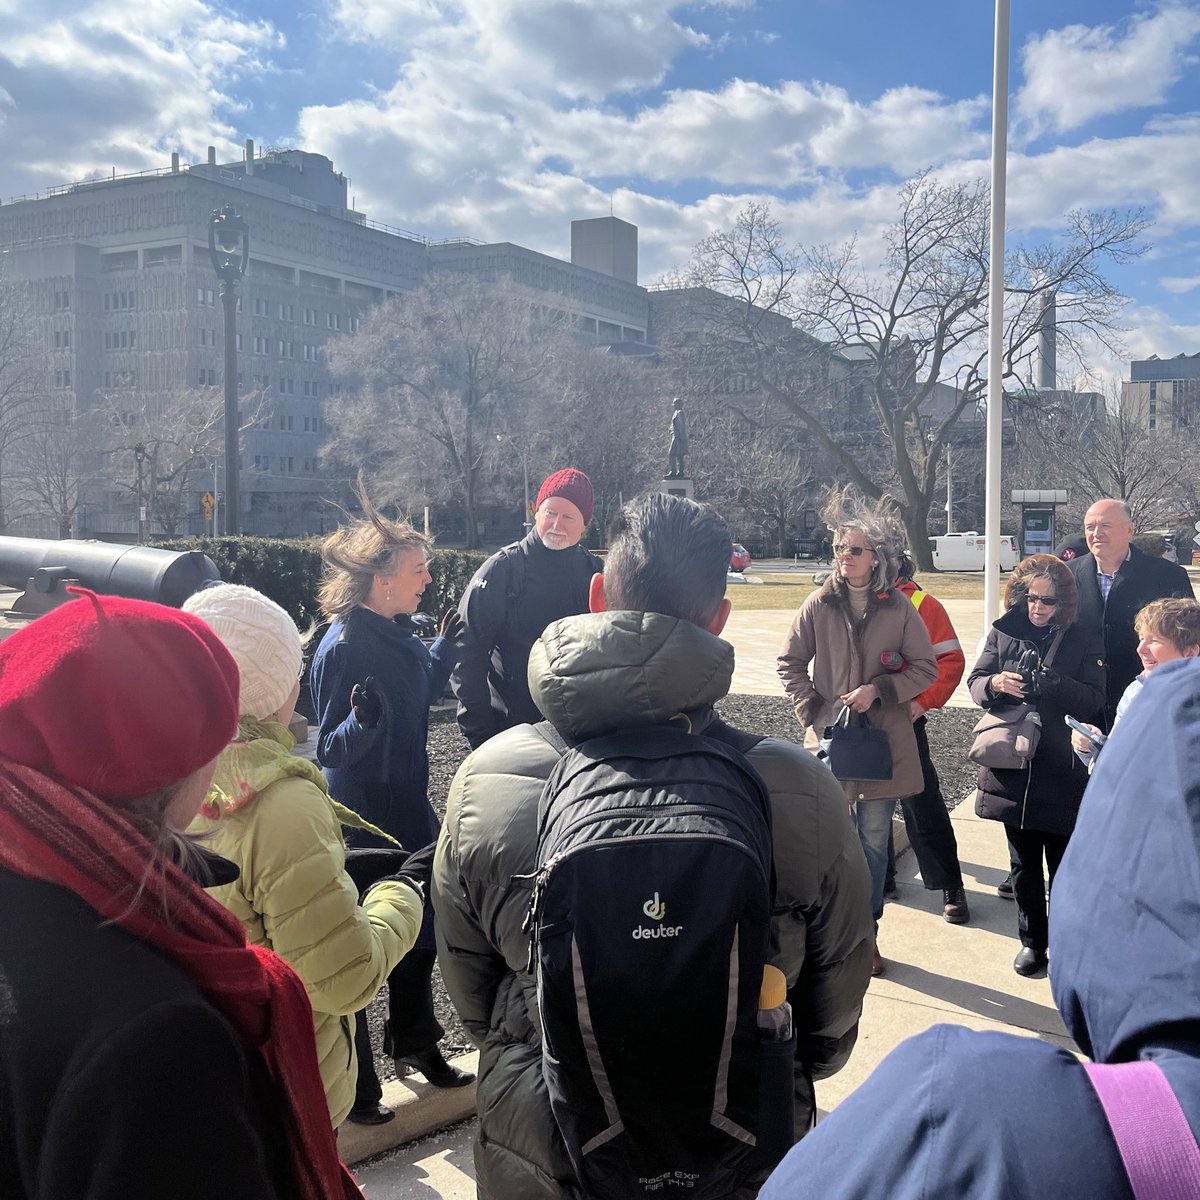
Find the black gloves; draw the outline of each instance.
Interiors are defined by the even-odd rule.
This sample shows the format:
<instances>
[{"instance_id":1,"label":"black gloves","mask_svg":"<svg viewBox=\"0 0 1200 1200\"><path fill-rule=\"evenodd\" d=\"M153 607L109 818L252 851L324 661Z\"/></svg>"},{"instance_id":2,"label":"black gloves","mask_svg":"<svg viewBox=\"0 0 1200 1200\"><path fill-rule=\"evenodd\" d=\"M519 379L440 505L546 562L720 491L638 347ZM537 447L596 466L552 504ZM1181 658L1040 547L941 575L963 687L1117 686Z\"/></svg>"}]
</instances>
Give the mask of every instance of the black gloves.
<instances>
[{"instance_id":1,"label":"black gloves","mask_svg":"<svg viewBox=\"0 0 1200 1200\"><path fill-rule=\"evenodd\" d=\"M436 841L409 855L400 869L393 874L380 879L377 883L392 881L404 883L416 890L426 905L431 906L430 889Z\"/></svg>"},{"instance_id":2,"label":"black gloves","mask_svg":"<svg viewBox=\"0 0 1200 1200\"><path fill-rule=\"evenodd\" d=\"M465 621L457 609L449 609L441 619L439 631L441 637L457 645L465 630Z\"/></svg>"},{"instance_id":3,"label":"black gloves","mask_svg":"<svg viewBox=\"0 0 1200 1200\"><path fill-rule=\"evenodd\" d=\"M383 693L373 676L368 676L365 681L354 685L351 693L350 702L356 719L363 728L372 729L377 725L383 713L384 703Z\"/></svg>"}]
</instances>

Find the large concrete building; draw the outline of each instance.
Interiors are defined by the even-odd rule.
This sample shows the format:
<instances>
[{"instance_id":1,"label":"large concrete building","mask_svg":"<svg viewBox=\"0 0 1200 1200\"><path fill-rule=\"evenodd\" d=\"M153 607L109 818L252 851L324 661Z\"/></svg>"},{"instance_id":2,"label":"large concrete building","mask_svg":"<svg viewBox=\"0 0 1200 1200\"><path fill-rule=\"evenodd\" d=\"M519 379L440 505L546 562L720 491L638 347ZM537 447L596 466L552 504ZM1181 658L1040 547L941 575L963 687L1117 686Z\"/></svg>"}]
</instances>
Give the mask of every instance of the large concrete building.
<instances>
[{"instance_id":1,"label":"large concrete building","mask_svg":"<svg viewBox=\"0 0 1200 1200\"><path fill-rule=\"evenodd\" d=\"M1134 417L1150 431L1187 434L1194 437L1200 428L1200 353L1182 354L1164 360L1156 356L1131 362L1129 381L1123 382L1121 403L1124 412Z\"/></svg>"},{"instance_id":2,"label":"large concrete building","mask_svg":"<svg viewBox=\"0 0 1200 1200\"><path fill-rule=\"evenodd\" d=\"M546 296L546 308L569 313L579 331L601 343L645 345L647 324L647 293L637 285L637 228L611 218L574 223L572 263L509 244L483 245L467 240L437 243L372 222L348 205L346 180L325 157L297 150L272 151L257 158L249 141L242 162L220 164L210 149L207 162L142 174L73 184L0 206L0 251L5 279L27 288L37 338L45 348L46 396L69 411L157 411L185 390L223 388L223 312L208 243L212 212L227 203L235 206L250 230L250 256L236 319L238 384L244 398L267 397L270 418L246 432L241 467L241 529L250 534L318 533L337 519L324 497L340 490L322 476L319 453L326 436L324 405L340 386L325 367L324 343L353 332L369 306L419 285L433 267L511 278ZM72 532L95 537L136 535L137 505L129 488L96 485ZM222 471L219 452L212 463L195 465L183 532L198 533L206 527L200 498Z\"/></svg>"}]
</instances>

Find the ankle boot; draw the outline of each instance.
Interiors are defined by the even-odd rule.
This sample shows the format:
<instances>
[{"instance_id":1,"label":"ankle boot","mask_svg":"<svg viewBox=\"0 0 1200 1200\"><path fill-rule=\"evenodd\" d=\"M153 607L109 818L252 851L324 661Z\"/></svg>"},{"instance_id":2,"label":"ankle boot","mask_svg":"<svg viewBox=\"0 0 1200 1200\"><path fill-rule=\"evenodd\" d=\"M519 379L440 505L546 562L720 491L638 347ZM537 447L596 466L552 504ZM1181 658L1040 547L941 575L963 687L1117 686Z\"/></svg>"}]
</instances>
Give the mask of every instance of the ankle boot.
<instances>
[{"instance_id":1,"label":"ankle boot","mask_svg":"<svg viewBox=\"0 0 1200 1200\"><path fill-rule=\"evenodd\" d=\"M396 1056L395 1061L398 1078L404 1076L409 1068L421 1072L431 1085L441 1088L457 1088L469 1085L476 1078L473 1073L464 1071L448 1063L445 1059L439 1047L435 1045L425 1050L411 1055Z\"/></svg>"}]
</instances>

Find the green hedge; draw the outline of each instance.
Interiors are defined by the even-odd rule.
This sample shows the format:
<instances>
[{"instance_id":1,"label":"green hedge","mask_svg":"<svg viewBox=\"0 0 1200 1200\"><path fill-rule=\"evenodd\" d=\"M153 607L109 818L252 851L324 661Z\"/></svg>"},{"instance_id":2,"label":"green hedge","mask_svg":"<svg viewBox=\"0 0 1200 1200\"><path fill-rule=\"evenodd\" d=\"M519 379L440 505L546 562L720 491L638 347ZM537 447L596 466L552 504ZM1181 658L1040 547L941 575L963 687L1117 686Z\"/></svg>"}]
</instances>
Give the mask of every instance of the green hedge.
<instances>
[{"instance_id":1,"label":"green hedge","mask_svg":"<svg viewBox=\"0 0 1200 1200\"><path fill-rule=\"evenodd\" d=\"M316 597L321 577L322 564L318 539L277 539L253 537L200 537L156 542L157 546L169 550L198 551L211 557L225 581L253 587L272 598L288 612L302 629L322 620ZM457 604L471 577L488 555L480 552L435 549L430 553L429 566L432 581L422 597L421 610L438 616Z\"/></svg>"}]
</instances>

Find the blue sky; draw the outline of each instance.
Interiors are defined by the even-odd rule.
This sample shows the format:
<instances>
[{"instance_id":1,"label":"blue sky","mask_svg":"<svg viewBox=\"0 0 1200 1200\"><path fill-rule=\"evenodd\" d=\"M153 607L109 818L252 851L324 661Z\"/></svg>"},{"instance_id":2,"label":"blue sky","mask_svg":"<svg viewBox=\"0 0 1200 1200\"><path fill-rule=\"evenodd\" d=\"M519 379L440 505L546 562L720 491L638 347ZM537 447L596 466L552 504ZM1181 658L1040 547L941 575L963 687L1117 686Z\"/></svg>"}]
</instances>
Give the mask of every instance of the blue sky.
<instances>
[{"instance_id":1,"label":"blue sky","mask_svg":"<svg viewBox=\"0 0 1200 1200\"><path fill-rule=\"evenodd\" d=\"M0 195L9 196L88 176L162 166L173 149L197 161L210 143L232 158L246 136L262 146L298 145L328 155L350 178L359 209L378 220L427 234L513 241L565 256L571 219L613 212L639 225L643 282L686 260L693 245L752 200L766 199L796 243L837 242L857 233L869 246L895 213L895 192L905 177L925 167L952 181L987 174L993 13L992 0L605 0L300 0L299 6L270 0L41 0L0 0ZM1136 356L1200 351L1200 0L1013 0L1010 89L1010 238L1052 236L1070 207L1144 206L1154 219L1151 254L1113 276L1127 294L1127 349Z\"/></svg>"}]
</instances>

